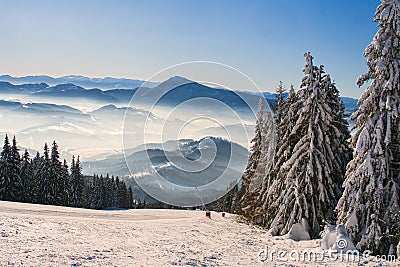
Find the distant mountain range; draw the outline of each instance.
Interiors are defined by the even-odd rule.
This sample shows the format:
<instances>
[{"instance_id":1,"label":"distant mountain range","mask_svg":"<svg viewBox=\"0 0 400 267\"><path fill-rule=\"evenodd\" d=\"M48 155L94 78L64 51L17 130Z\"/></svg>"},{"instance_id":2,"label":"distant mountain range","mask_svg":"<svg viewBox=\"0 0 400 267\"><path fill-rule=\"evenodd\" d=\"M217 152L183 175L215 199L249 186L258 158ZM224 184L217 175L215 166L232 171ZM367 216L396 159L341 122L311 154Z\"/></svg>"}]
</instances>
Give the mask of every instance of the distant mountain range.
<instances>
[{"instance_id":1,"label":"distant mountain range","mask_svg":"<svg viewBox=\"0 0 400 267\"><path fill-rule=\"evenodd\" d=\"M77 75L72 75L57 77L57 78L49 76L43 75L33 76L15 77L8 75L0 75L0 81L4 81L9 82L15 84L28 84L45 83L51 86L62 84L74 84L83 87L88 88L111 89L131 89L136 88L142 85L145 81L135 79L119 78L106 77L102 78L91 78L83 76ZM146 82L146 87L152 87L157 85L157 83L150 82Z\"/></svg>"},{"instance_id":2,"label":"distant mountain range","mask_svg":"<svg viewBox=\"0 0 400 267\"><path fill-rule=\"evenodd\" d=\"M7 111L18 112L27 112L31 114L34 113L44 113L47 115L59 114L70 115L75 114L80 115L84 114L79 110L66 105L60 105L45 103L25 103L13 101L0 100L0 109L6 109Z\"/></svg>"},{"instance_id":3,"label":"distant mountain range","mask_svg":"<svg viewBox=\"0 0 400 267\"><path fill-rule=\"evenodd\" d=\"M238 157L238 162L230 162L235 168L226 171L234 173L245 167L249 153L247 149L237 144L221 139L213 137L208 137L216 146L216 155L212 165L202 171L190 173L190 179L187 179L189 175L175 166L178 162L180 166L186 164L184 160L189 159L190 164L199 164L196 160L211 147L200 147L204 138L197 140L186 139L175 141L169 141L164 144L159 144L155 143L144 146L140 146L127 151L126 164L124 154L118 154L109 156L102 160L83 163L83 170L85 174L98 173L110 173L124 177L129 175L139 177L151 175L154 172L158 172L162 175L169 181L175 184L183 186L200 186L211 182L223 172L228 165L231 155L231 150ZM169 149L172 142L178 142L178 148ZM172 165L171 161L175 162Z\"/></svg>"},{"instance_id":4,"label":"distant mountain range","mask_svg":"<svg viewBox=\"0 0 400 267\"><path fill-rule=\"evenodd\" d=\"M156 98L162 95L162 98L158 101L158 105L165 106L175 106L188 100L196 98L213 99L222 102L232 108L248 109L248 104L251 105L257 103L260 96L256 94L244 92L234 92L229 90L213 88L179 77L173 77L152 88L141 88L135 99L144 104L151 104L157 102ZM2 81L0 75L0 93L25 95L28 94L36 98L77 98L100 102L108 104L117 104L128 105L133 95L137 92L138 88L128 89L113 89L107 90L93 89L89 89L70 83L51 86L44 82L33 84L25 84L15 85L7 81ZM204 106L203 100L198 100L196 105ZM244 99L251 103L245 103Z\"/></svg>"},{"instance_id":5,"label":"distant mountain range","mask_svg":"<svg viewBox=\"0 0 400 267\"><path fill-rule=\"evenodd\" d=\"M38 98L42 97L57 98L76 98L102 102L108 104L123 104L127 105L137 91L137 87L141 85L140 81L130 83L131 86L136 85L136 87L129 89L112 89L108 90L92 89L87 89L75 83L70 83L51 85L45 82L49 80L54 82L59 80L63 81L68 80L81 81L77 78L81 77L81 80L101 83L102 80L110 81L119 80L114 78L105 78L101 79L78 76L66 76L58 78L54 78L47 76L31 76L16 78L3 74L0 78L0 93L17 94L29 94ZM188 80L184 78L175 76L151 88L141 88L139 96L134 97L144 103L153 103L156 96L163 95L163 97L158 101L158 105L175 106L188 100L196 98L201 98L214 99L222 102L230 107L236 108L247 109L248 107L244 100L253 104L259 100L259 94L247 92L213 88ZM346 97L341 97L346 107L346 114L349 115L357 109L357 100ZM276 94L265 92L263 94L268 103L271 105L275 104L276 98ZM10 81L36 81L39 83L34 83L14 85ZM197 105L203 105L202 101L196 101ZM124 81L135 81L133 80L121 79ZM67 77L76 77L70 79Z\"/></svg>"},{"instance_id":6,"label":"distant mountain range","mask_svg":"<svg viewBox=\"0 0 400 267\"><path fill-rule=\"evenodd\" d=\"M224 136L222 133L226 130L230 131L230 138L237 143L247 147L248 139L241 129L246 131L251 139L254 129L255 115L249 110L248 103L254 107L259 100L260 94L242 91L233 91L210 87L179 77L173 77L151 88L115 89L89 89L73 83L51 85L49 79L54 82L54 78L46 76L34 76L18 78L2 75L0 79L0 134L10 133L15 134L22 146L42 151L43 143L55 140L61 142L60 147L65 147L63 157L69 158L73 154L79 154L87 161L93 161L105 158L122 150L121 136L124 130L124 118L127 111L132 125L132 130L136 132L133 141L129 148L143 144L143 125L148 118L155 124L165 122L169 129L180 129L192 114L217 116L222 125L207 123L202 125L187 123L190 127L190 138L199 139L205 136ZM346 110L347 117L357 109L357 99L342 97ZM158 102L158 106L167 107L167 113L162 110L154 110L149 114L146 104L152 103L157 97L164 95ZM169 111L186 101L191 103L173 117L165 118ZM221 108L221 102L244 118L242 122ZM264 91L263 96L270 105L275 103L277 95ZM35 83L20 84L16 85L11 83L14 78ZM135 96L135 102L130 105L130 99ZM154 132L148 136L153 137L160 133ZM153 139L146 142L153 142L157 139Z\"/></svg>"},{"instance_id":7,"label":"distant mountain range","mask_svg":"<svg viewBox=\"0 0 400 267\"><path fill-rule=\"evenodd\" d=\"M37 98L44 97L67 98L77 98L103 102L104 103L128 103L132 97L136 90L137 89L113 89L109 90L91 89L86 89L80 86L71 83L65 84L59 84L51 86L46 83L26 84L15 85L5 81L0 81L0 93L15 94L22 94L20 95L28 94Z\"/></svg>"}]
</instances>

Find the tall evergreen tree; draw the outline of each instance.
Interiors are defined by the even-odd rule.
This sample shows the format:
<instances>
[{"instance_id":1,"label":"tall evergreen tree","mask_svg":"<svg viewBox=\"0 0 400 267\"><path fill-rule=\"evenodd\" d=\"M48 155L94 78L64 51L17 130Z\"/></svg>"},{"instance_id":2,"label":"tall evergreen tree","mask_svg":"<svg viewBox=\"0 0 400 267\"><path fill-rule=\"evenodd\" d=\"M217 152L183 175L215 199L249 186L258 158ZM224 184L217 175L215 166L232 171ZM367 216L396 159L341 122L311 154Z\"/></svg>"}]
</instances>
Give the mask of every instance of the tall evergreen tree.
<instances>
[{"instance_id":1,"label":"tall evergreen tree","mask_svg":"<svg viewBox=\"0 0 400 267\"><path fill-rule=\"evenodd\" d=\"M120 193L120 197L121 201L120 206L122 208L124 208L128 209L129 207L129 194L128 189L124 181L121 178L120 183L119 189Z\"/></svg>"},{"instance_id":2,"label":"tall evergreen tree","mask_svg":"<svg viewBox=\"0 0 400 267\"><path fill-rule=\"evenodd\" d=\"M346 172L346 167L349 162L352 158L352 153L353 151L350 147L349 141L351 137L348 122L344 118L344 105L339 95L339 91L331 80L330 75L325 75L322 79L321 83L322 89L326 92L328 101L327 103L330 108L333 119L332 124L336 127L330 127L330 135L335 137L335 141L331 144L335 159L332 166L332 178L335 182L335 185L342 185L344 181L344 177ZM342 191L341 189L338 190Z\"/></svg>"},{"instance_id":3,"label":"tall evergreen tree","mask_svg":"<svg viewBox=\"0 0 400 267\"><path fill-rule=\"evenodd\" d=\"M94 173L93 178L87 180L89 181L85 184L84 191L84 195L82 203L84 203L83 206L85 208L92 209L96 209L95 196L94 192L95 190L97 175L95 174Z\"/></svg>"},{"instance_id":4,"label":"tall evergreen tree","mask_svg":"<svg viewBox=\"0 0 400 267\"><path fill-rule=\"evenodd\" d=\"M102 187L102 183L103 177L101 176L96 175L93 177L91 190L90 195L90 202L91 208L96 209L100 209L104 208L103 203Z\"/></svg>"},{"instance_id":5,"label":"tall evergreen tree","mask_svg":"<svg viewBox=\"0 0 400 267\"><path fill-rule=\"evenodd\" d=\"M283 113L282 120L278 123L276 128L277 132L277 142L273 168L268 174L263 188L261 194L260 206L257 211L262 217L262 224L270 226L276 214L277 208L276 203L277 199L283 191L286 181L286 171L283 170L283 166L293 153L293 149L295 146L298 139L295 132L291 132L296 124L302 104L295 91L292 84L286 101L283 106Z\"/></svg>"},{"instance_id":6,"label":"tall evergreen tree","mask_svg":"<svg viewBox=\"0 0 400 267\"><path fill-rule=\"evenodd\" d=\"M20 179L19 170L20 172L21 159L19 153L15 136L14 137L11 146L9 140L7 135L6 135L2 152L0 158L0 199L12 201L20 201L22 197L21 193L22 189L22 184Z\"/></svg>"},{"instance_id":7,"label":"tall evergreen tree","mask_svg":"<svg viewBox=\"0 0 400 267\"><path fill-rule=\"evenodd\" d=\"M3 149L0 155L0 199L3 200L12 200L13 197L12 192L12 187L13 183L12 178L11 172L12 174L12 159L11 146L9 140L8 135L6 135L4 141Z\"/></svg>"},{"instance_id":8,"label":"tall evergreen tree","mask_svg":"<svg viewBox=\"0 0 400 267\"><path fill-rule=\"evenodd\" d=\"M22 197L19 201L28 202L33 202L34 198L34 186L33 175L32 164L28 150L25 149L22 160L22 162L19 174L22 185L22 189L21 193Z\"/></svg>"},{"instance_id":9,"label":"tall evergreen tree","mask_svg":"<svg viewBox=\"0 0 400 267\"><path fill-rule=\"evenodd\" d=\"M52 194L54 197L54 204L57 204L62 205L65 198L65 196L66 188L64 188L65 184L63 180L62 165L61 160L60 162L60 157L57 144L54 140L52 145L51 152L51 158L50 177L52 189Z\"/></svg>"},{"instance_id":10,"label":"tall evergreen tree","mask_svg":"<svg viewBox=\"0 0 400 267\"><path fill-rule=\"evenodd\" d=\"M36 190L36 201L41 204L56 204L55 193L55 187L53 183L55 182L51 180L52 171L51 173L51 160L47 143L45 143L43 157L41 161L40 168L37 173Z\"/></svg>"},{"instance_id":11,"label":"tall evergreen tree","mask_svg":"<svg viewBox=\"0 0 400 267\"><path fill-rule=\"evenodd\" d=\"M251 153L248 165L242 178L243 180L241 191L244 191L237 197L240 197L239 208L238 214L240 214L249 221L259 223L260 216L254 212L260 204L258 200L260 196L264 182L272 164L273 160L275 145L275 130L274 121L271 114L263 111L262 101L260 99L259 106L259 111L257 115L256 130L256 134L252 141L253 145L251 149Z\"/></svg>"},{"instance_id":12,"label":"tall evergreen tree","mask_svg":"<svg viewBox=\"0 0 400 267\"><path fill-rule=\"evenodd\" d=\"M70 186L70 205L74 207L81 207L83 206L84 188L84 182L82 173L82 169L79 158L79 155L75 163L75 157L73 156L71 165Z\"/></svg>"},{"instance_id":13,"label":"tall evergreen tree","mask_svg":"<svg viewBox=\"0 0 400 267\"><path fill-rule=\"evenodd\" d=\"M112 207L113 203L112 188L112 182L109 176L109 174L108 173L104 179L104 186L103 190L104 200L104 207Z\"/></svg>"},{"instance_id":14,"label":"tall evergreen tree","mask_svg":"<svg viewBox=\"0 0 400 267\"><path fill-rule=\"evenodd\" d=\"M117 190L117 188L114 176L111 176L111 185L110 187L111 191L110 189L111 201L111 207L116 207L118 203Z\"/></svg>"},{"instance_id":15,"label":"tall evergreen tree","mask_svg":"<svg viewBox=\"0 0 400 267\"><path fill-rule=\"evenodd\" d=\"M238 190L238 184L234 180L233 184L230 185L228 189L229 189L227 193L216 201L213 206L213 210L222 212L235 213L237 212Z\"/></svg>"},{"instance_id":16,"label":"tall evergreen tree","mask_svg":"<svg viewBox=\"0 0 400 267\"><path fill-rule=\"evenodd\" d=\"M240 199L239 204L238 213L244 217L248 220L251 220L252 216L252 212L251 207L248 205L253 202L257 196L255 192L250 190L251 179L253 178L257 168L260 162L261 151L262 133L262 126L264 122L264 118L263 101L260 97L258 105L258 112L256 117L255 136L251 141L252 145L250 149L251 154L250 155L247 167L242 177L242 186L239 192L238 196Z\"/></svg>"},{"instance_id":17,"label":"tall evergreen tree","mask_svg":"<svg viewBox=\"0 0 400 267\"><path fill-rule=\"evenodd\" d=\"M11 169L10 176L11 183L12 183L10 188L11 190L11 200L16 201L21 201L23 197L22 194L22 182L20 178L21 157L19 153L19 150L17 144L16 137L14 136L12 141L11 150L10 165Z\"/></svg>"},{"instance_id":18,"label":"tall evergreen tree","mask_svg":"<svg viewBox=\"0 0 400 267\"><path fill-rule=\"evenodd\" d=\"M128 191L129 205L129 209L132 209L134 206L134 200L133 191L131 186L129 186Z\"/></svg>"},{"instance_id":19,"label":"tall evergreen tree","mask_svg":"<svg viewBox=\"0 0 400 267\"><path fill-rule=\"evenodd\" d=\"M122 201L122 192L121 181L120 181L118 176L116 177L115 178L115 182L114 191L115 197L114 195L115 203L115 207L121 207Z\"/></svg>"},{"instance_id":20,"label":"tall evergreen tree","mask_svg":"<svg viewBox=\"0 0 400 267\"><path fill-rule=\"evenodd\" d=\"M31 180L32 185L31 200L34 203L39 203L39 190L40 182L39 184L40 172L42 167L43 161L44 163L43 157L41 157L39 152L38 151L33 159L32 158L31 164L32 176Z\"/></svg>"},{"instance_id":21,"label":"tall evergreen tree","mask_svg":"<svg viewBox=\"0 0 400 267\"><path fill-rule=\"evenodd\" d=\"M268 194L277 196L276 200L266 211L273 220L267 223L272 229L274 234L284 234L288 232L294 223L300 223L305 219L310 227L310 237L317 237L326 223L335 223L334 209L341 194L341 185L332 178L334 166L338 164L331 146L337 140L337 136L331 133L338 131L333 123L334 117L331 110L327 93L322 86L324 75L322 66L319 68L313 65L313 58L310 54L305 53L306 65L303 71L306 76L302 79L301 88L298 94L298 100L301 104L296 123L291 130L288 151L282 152L287 159L283 162L279 171L284 173L286 177L280 177L277 181L278 185L272 187L275 191Z\"/></svg>"},{"instance_id":22,"label":"tall evergreen tree","mask_svg":"<svg viewBox=\"0 0 400 267\"><path fill-rule=\"evenodd\" d=\"M398 219L395 215L400 211L400 120L399 112L400 102L400 51L399 47L400 39L400 6L398 0L382 0L375 14L374 21L378 23L379 29L372 41L364 51L369 69L367 73L360 76L357 83L360 87L367 81L371 80L370 84L359 100L359 108L351 117L356 120L356 131L351 142L356 147L354 158L348 165L343 195L338 204L338 221L343 224L360 250L369 250L377 254L386 255L394 252L395 245L399 242L394 229Z\"/></svg>"},{"instance_id":23,"label":"tall evergreen tree","mask_svg":"<svg viewBox=\"0 0 400 267\"><path fill-rule=\"evenodd\" d=\"M265 116L264 117L263 103L261 97L258 104L258 111L256 120L255 133L255 137L251 140L252 145L251 150L251 154L249 159L249 163L246 169L245 173L243 177L243 188L247 188L250 183L250 180L252 176L253 176L257 167L259 163L261 152L262 130L262 126L264 122Z\"/></svg>"},{"instance_id":24,"label":"tall evergreen tree","mask_svg":"<svg viewBox=\"0 0 400 267\"><path fill-rule=\"evenodd\" d=\"M281 122L283 116L284 110L284 102L285 104L284 95L286 89L282 81L280 81L276 89L276 105L274 105L273 109L275 112L275 123L278 124Z\"/></svg>"},{"instance_id":25,"label":"tall evergreen tree","mask_svg":"<svg viewBox=\"0 0 400 267\"><path fill-rule=\"evenodd\" d=\"M61 205L66 206L70 205L70 198L69 200L70 194L70 188L71 190L70 183L70 177L66 160L64 158L63 164L61 168L60 182L59 182L61 191L60 189L59 191L60 193L60 201Z\"/></svg>"}]
</instances>

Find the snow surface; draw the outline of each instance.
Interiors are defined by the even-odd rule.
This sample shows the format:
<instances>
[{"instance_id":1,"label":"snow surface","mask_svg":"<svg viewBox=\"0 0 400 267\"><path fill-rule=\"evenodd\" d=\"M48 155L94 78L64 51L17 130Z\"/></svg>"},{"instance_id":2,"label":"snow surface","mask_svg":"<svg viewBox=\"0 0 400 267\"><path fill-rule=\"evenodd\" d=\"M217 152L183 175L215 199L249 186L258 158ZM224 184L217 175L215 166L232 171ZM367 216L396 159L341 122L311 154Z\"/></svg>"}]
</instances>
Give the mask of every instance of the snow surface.
<instances>
[{"instance_id":1,"label":"snow surface","mask_svg":"<svg viewBox=\"0 0 400 267\"><path fill-rule=\"evenodd\" d=\"M0 201L0 266L175 266L302 266L379 266L375 263L335 263L328 260L321 262L261 262L258 257L259 250L268 245L269 251L283 249L300 251L304 250L321 251L319 240L297 242L283 237L273 237L266 231L243 223L239 223L235 215L227 214L224 219L220 213L211 212L211 219L206 218L204 211L172 210L90 210ZM399 266L393 263L389 266Z\"/></svg>"},{"instance_id":2,"label":"snow surface","mask_svg":"<svg viewBox=\"0 0 400 267\"><path fill-rule=\"evenodd\" d=\"M299 241L310 240L310 236L301 223L295 223L297 224L293 224L292 227L289 232L286 236L291 239L295 241Z\"/></svg>"},{"instance_id":3,"label":"snow surface","mask_svg":"<svg viewBox=\"0 0 400 267\"><path fill-rule=\"evenodd\" d=\"M322 239L321 244L321 248L326 249L331 249L340 252L345 253L349 251L357 251L357 250L347 233L344 226L342 225L334 226L330 225L325 227L325 233Z\"/></svg>"}]
</instances>

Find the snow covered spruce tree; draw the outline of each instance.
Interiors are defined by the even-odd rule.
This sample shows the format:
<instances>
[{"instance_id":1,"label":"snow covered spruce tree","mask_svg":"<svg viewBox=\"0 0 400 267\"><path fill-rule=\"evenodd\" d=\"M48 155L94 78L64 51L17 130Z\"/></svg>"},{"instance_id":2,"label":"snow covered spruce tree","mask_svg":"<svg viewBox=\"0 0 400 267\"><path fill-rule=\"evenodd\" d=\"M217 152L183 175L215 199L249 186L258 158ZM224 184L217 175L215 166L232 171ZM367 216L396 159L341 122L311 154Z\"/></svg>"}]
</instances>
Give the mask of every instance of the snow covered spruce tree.
<instances>
[{"instance_id":1,"label":"snow covered spruce tree","mask_svg":"<svg viewBox=\"0 0 400 267\"><path fill-rule=\"evenodd\" d=\"M7 134L5 137L2 153L1 151L0 162L0 199L3 200L11 200L12 196L11 195L11 188L12 184L11 177L10 172L11 174L11 148L8 136Z\"/></svg>"},{"instance_id":2,"label":"snow covered spruce tree","mask_svg":"<svg viewBox=\"0 0 400 267\"><path fill-rule=\"evenodd\" d=\"M9 139L7 135L6 135L2 152L0 158L0 200L18 201L21 199L21 195L22 185L20 179L19 171L21 162L20 156L19 154L15 137L14 136L12 145L10 145Z\"/></svg>"},{"instance_id":3,"label":"snow covered spruce tree","mask_svg":"<svg viewBox=\"0 0 400 267\"><path fill-rule=\"evenodd\" d=\"M241 190L243 193L241 196L239 203L239 209L238 213L242 215L247 220L254 223L260 223L260 216L254 211L257 211L260 204L259 199L266 176L272 165L275 150L275 129L274 120L271 113L264 112L262 99L259 100L259 110L257 115L256 128L256 134L252 141L251 153L248 165L243 176L243 182Z\"/></svg>"},{"instance_id":4,"label":"snow covered spruce tree","mask_svg":"<svg viewBox=\"0 0 400 267\"><path fill-rule=\"evenodd\" d=\"M323 67L317 67L313 65L313 58L309 53L305 53L306 65L303 71L305 75L302 80L301 87L296 97L296 101L293 105L296 121L290 133L286 133L287 140L282 141L283 147L278 147L277 159L274 168L277 175L270 178L272 184L268 190L266 199L267 203L265 212L268 216L265 224L272 229L274 234L286 234L295 223L302 223L305 219L309 227L308 231L312 238L318 237L325 224L335 222L334 209L341 194L341 179L337 178L336 173L343 166L337 159L343 155L334 155L342 151L334 151L335 143L343 139L335 122L336 118L331 107L329 98L323 83L325 78ZM286 131L282 128L277 131L281 134ZM281 127L286 127L282 123Z\"/></svg>"},{"instance_id":5,"label":"snow covered spruce tree","mask_svg":"<svg viewBox=\"0 0 400 267\"><path fill-rule=\"evenodd\" d=\"M275 205L280 193L283 191L283 187L286 179L286 173L282 168L283 164L288 160L293 151L297 138L292 135L292 130L296 123L301 105L293 86L292 84L287 99L282 108L282 120L276 125L277 136L276 151L272 170L267 176L260 194L261 195L260 202L261 204L256 213L262 215L262 225L270 226L275 216L277 207Z\"/></svg>"},{"instance_id":6,"label":"snow covered spruce tree","mask_svg":"<svg viewBox=\"0 0 400 267\"><path fill-rule=\"evenodd\" d=\"M29 153L27 149L25 149L22 159L21 167L19 172L20 178L22 184L21 199L22 202L33 202L34 198L34 186L33 173L31 161Z\"/></svg>"},{"instance_id":7,"label":"snow covered spruce tree","mask_svg":"<svg viewBox=\"0 0 400 267\"><path fill-rule=\"evenodd\" d=\"M66 161L64 158L63 163L61 169L61 173L60 177L61 179L59 183L60 185L60 192L61 202L60 200L61 205L66 206L67 206L70 204L70 200L69 200L71 188L69 182L70 182L70 178L68 166Z\"/></svg>"},{"instance_id":8,"label":"snow covered spruce tree","mask_svg":"<svg viewBox=\"0 0 400 267\"><path fill-rule=\"evenodd\" d=\"M31 176L32 183L31 202L34 203L40 203L39 201L40 193L39 195L40 183L40 173L41 167L44 161L43 157L41 157L39 152L37 150L37 152L34 158L32 159L31 164L32 178Z\"/></svg>"},{"instance_id":9,"label":"snow covered spruce tree","mask_svg":"<svg viewBox=\"0 0 400 267\"><path fill-rule=\"evenodd\" d=\"M52 166L47 143L45 143L44 150L44 155L41 161L40 167L37 173L37 178L36 183L37 189L36 194L36 201L41 204L56 204L56 188L53 180L51 174L52 174L51 167Z\"/></svg>"},{"instance_id":10,"label":"snow covered spruce tree","mask_svg":"<svg viewBox=\"0 0 400 267\"><path fill-rule=\"evenodd\" d=\"M63 164L60 159L60 154L58 150L58 144L53 140L51 151L51 162L50 175L54 189L55 201L54 199L54 204L66 206L69 204L69 194L70 192L68 168L65 159Z\"/></svg>"},{"instance_id":11,"label":"snow covered spruce tree","mask_svg":"<svg viewBox=\"0 0 400 267\"><path fill-rule=\"evenodd\" d=\"M58 146L57 144L54 140L51 149L51 156L50 154L51 163L50 172L51 182L54 187L53 191L54 199L54 204L61 205L65 204L64 202L63 204L64 195L66 188L64 188L64 186L62 174L62 164L60 160L60 156L58 150Z\"/></svg>"},{"instance_id":12,"label":"snow covered spruce tree","mask_svg":"<svg viewBox=\"0 0 400 267\"><path fill-rule=\"evenodd\" d=\"M356 121L355 126L357 130L353 137L352 142L356 149L354 158L348 165L344 187L344 193L337 206L339 224L344 224L346 228L359 250L369 250L376 254L387 255L395 252L395 246L399 241L394 228L399 219L394 216L400 212L400 116L399 112L400 106L400 4L398 0L382 0L375 14L374 21L379 23L379 29L370 45L364 51L369 69L368 73L361 75L356 83L360 86L370 80L370 84L359 100L359 108L352 116Z\"/></svg>"},{"instance_id":13,"label":"snow covered spruce tree","mask_svg":"<svg viewBox=\"0 0 400 267\"><path fill-rule=\"evenodd\" d=\"M69 198L70 203L69 204L73 207L83 207L84 190L84 186L85 186L83 177L82 172L82 168L80 162L79 155L75 163L75 158L73 155L72 159L71 168L70 182L69 180L70 187Z\"/></svg>"},{"instance_id":14,"label":"snow covered spruce tree","mask_svg":"<svg viewBox=\"0 0 400 267\"><path fill-rule=\"evenodd\" d=\"M240 200L238 213L248 219L252 217L252 210L247 209L250 203L255 201L255 197L254 192L250 192L250 184L260 160L261 150L261 135L264 118L263 103L261 97L258 104L258 110L256 123L255 130L255 136L251 141L252 145L250 149L251 153L249 159L245 172L242 177L242 186L239 192L239 196Z\"/></svg>"},{"instance_id":15,"label":"snow covered spruce tree","mask_svg":"<svg viewBox=\"0 0 400 267\"><path fill-rule=\"evenodd\" d=\"M331 172L331 176L333 180L335 185L342 185L344 181L344 177L346 172L346 168L348 163L352 158L353 151L350 147L349 141L351 137L348 122L344 118L344 110L345 108L343 102L339 96L339 92L334 83L331 79L329 74L322 77L321 86L326 93L328 101L327 103L331 110L331 114L333 119L332 122L333 127L329 127L330 133L334 138L334 142L331 143L331 149L333 153L335 160L332 165L333 170ZM338 189L341 191L343 189Z\"/></svg>"},{"instance_id":16,"label":"snow covered spruce tree","mask_svg":"<svg viewBox=\"0 0 400 267\"><path fill-rule=\"evenodd\" d=\"M239 189L238 185L236 181L233 181L230 186L228 186L226 194L213 203L212 209L216 211L234 213L238 212L237 211L238 193Z\"/></svg>"},{"instance_id":17,"label":"snow covered spruce tree","mask_svg":"<svg viewBox=\"0 0 400 267\"><path fill-rule=\"evenodd\" d=\"M10 164L11 170L10 174L11 186L10 191L11 189L11 200L14 201L21 201L22 197L23 197L21 193L22 191L22 182L20 178L21 158L19 152L19 150L17 144L16 137L14 136L13 138L10 153L11 151Z\"/></svg>"},{"instance_id":18,"label":"snow covered spruce tree","mask_svg":"<svg viewBox=\"0 0 400 267\"><path fill-rule=\"evenodd\" d=\"M284 102L285 104L284 95L286 89L282 81L280 81L276 89L276 105L274 105L273 110L275 113L275 123L278 124L281 122L283 116L284 110Z\"/></svg>"}]
</instances>

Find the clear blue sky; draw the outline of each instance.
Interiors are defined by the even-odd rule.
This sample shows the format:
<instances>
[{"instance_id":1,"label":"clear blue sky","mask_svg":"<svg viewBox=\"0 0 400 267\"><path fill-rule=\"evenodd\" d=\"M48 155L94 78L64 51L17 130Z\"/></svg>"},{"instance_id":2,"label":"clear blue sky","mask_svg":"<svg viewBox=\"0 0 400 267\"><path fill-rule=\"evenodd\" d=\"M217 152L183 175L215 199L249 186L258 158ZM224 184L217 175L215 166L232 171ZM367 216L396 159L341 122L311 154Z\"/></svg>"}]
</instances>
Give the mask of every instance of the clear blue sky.
<instances>
[{"instance_id":1,"label":"clear blue sky","mask_svg":"<svg viewBox=\"0 0 400 267\"><path fill-rule=\"evenodd\" d=\"M247 74L264 90L272 91L280 80L287 84L299 85L304 63L303 53L310 50L315 58L315 63L325 65L326 71L331 74L343 95L357 97L363 92L355 86L356 77L366 71L365 59L362 54L365 47L371 40L377 29L372 19L380 0L301 0L273 1L267 0L251 1L207 0L195 1L173 0L70 0L26 1L12 0L6 1L0 0L1 7L0 26L0 73L13 75L46 74L55 76L77 74L95 77L112 76L146 79L163 68L186 61L201 60L215 61L230 65Z\"/></svg>"}]
</instances>

